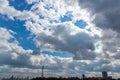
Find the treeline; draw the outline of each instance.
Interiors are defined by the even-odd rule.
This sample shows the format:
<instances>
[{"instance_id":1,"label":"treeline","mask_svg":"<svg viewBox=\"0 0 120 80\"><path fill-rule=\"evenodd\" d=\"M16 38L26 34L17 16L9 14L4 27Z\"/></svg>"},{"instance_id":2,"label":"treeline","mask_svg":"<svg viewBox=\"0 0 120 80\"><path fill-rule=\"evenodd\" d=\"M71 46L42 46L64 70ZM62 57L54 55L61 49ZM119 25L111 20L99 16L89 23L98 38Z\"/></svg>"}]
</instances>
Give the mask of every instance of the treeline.
<instances>
[{"instance_id":1,"label":"treeline","mask_svg":"<svg viewBox=\"0 0 120 80\"><path fill-rule=\"evenodd\" d=\"M74 77L65 78L59 77L61 78L51 77L46 78L44 77L45 78L39 77L35 77L37 78L33 78L30 80L117 80L115 79L106 79L93 77L86 78L82 78ZM120 80L120 79L116 79L119 80Z\"/></svg>"}]
</instances>

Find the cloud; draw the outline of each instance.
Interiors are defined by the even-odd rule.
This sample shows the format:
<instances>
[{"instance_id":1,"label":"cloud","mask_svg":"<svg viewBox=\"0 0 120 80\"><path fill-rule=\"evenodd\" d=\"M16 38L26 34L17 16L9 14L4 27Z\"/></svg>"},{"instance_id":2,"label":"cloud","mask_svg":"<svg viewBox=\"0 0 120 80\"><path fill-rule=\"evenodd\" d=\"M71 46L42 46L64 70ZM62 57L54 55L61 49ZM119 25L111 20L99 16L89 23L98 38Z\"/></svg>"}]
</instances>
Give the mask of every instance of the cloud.
<instances>
[{"instance_id":1,"label":"cloud","mask_svg":"<svg viewBox=\"0 0 120 80\"><path fill-rule=\"evenodd\" d=\"M120 47L119 43L120 37L119 36L120 34L119 34L116 32L110 29L106 29L108 30L104 30L103 33L103 37L100 39L102 40L103 48L102 49L104 54L102 54L104 58L109 58L116 59L120 59L120 56L119 51Z\"/></svg>"},{"instance_id":2,"label":"cloud","mask_svg":"<svg viewBox=\"0 0 120 80\"><path fill-rule=\"evenodd\" d=\"M26 73L25 67L27 70L28 68L28 72L35 73L33 72L37 69L40 69L42 64L43 65L44 65L47 72L51 71L52 72L56 72L56 76L61 74L62 70L68 69L70 69L65 66L62 66L66 64L66 63L70 63L72 60L72 58L65 58L50 56L41 54L39 55L35 55L41 52L37 51L27 50L25 50L15 42L14 41L12 42L7 41L12 38L14 38L12 34L13 32L4 28L0 28L1 33L0 36L0 40L2 40L0 44L1 44L0 47L1 52L0 53L0 68L2 73L17 72ZM4 36L2 35L7 34ZM8 67L5 67L6 65ZM3 69L4 66L5 68ZM57 70L54 70L55 69Z\"/></svg>"},{"instance_id":3,"label":"cloud","mask_svg":"<svg viewBox=\"0 0 120 80\"><path fill-rule=\"evenodd\" d=\"M101 41L102 49L102 55L104 58L115 59L120 59L119 56L120 56L119 53L119 45L120 47L118 40L119 42L120 36L119 38L120 32L120 27L119 27L120 25L119 20L120 22L120 17L119 19L120 13L119 8L120 10L120 4L119 6L120 1L118 0L104 0L106 1L102 0L98 1L92 0L86 1L88 0L78 0L79 4L80 7L84 9L88 10L88 13L89 11L91 15L95 17L94 18L92 21L93 24L95 24L95 26L101 28L102 30L102 37L100 41Z\"/></svg>"},{"instance_id":4,"label":"cloud","mask_svg":"<svg viewBox=\"0 0 120 80\"><path fill-rule=\"evenodd\" d=\"M40 50L34 50L32 53L32 55L40 55L41 54Z\"/></svg>"},{"instance_id":5,"label":"cloud","mask_svg":"<svg viewBox=\"0 0 120 80\"><path fill-rule=\"evenodd\" d=\"M80 12L76 13L73 7L71 6L67 7L68 5L63 1L59 0L58 2L56 1L50 0L52 1L38 2L33 4L30 11L25 10L21 11L16 10L14 7L10 6L9 7L9 2L6 0L7 4L5 6L0 9L0 14L5 15L6 15L11 19L15 19L13 18L23 21L25 21L25 25L27 30L31 31L31 33L35 35L34 42L35 40L36 46L37 46L42 50L58 51L63 52L69 52L75 54L74 60L75 59L86 59L84 60L89 59L87 60L95 59L96 54L94 52L95 48L93 43L93 41L94 43L92 34L89 34L88 31L83 31L79 28L74 25L74 22L79 19L84 18L82 12L80 14L83 16L77 17L80 15L76 15ZM72 64L75 63L72 58L65 58L50 56L41 54L39 51L31 50L24 50L19 44L15 38L14 35L9 32L10 31L4 28L1 28L3 32L3 34L1 35L0 36L0 40L4 40L2 41L0 41L1 42L0 51L1 49L0 56L1 54L0 61L0 65L2 66L6 65L14 70L18 67L17 71L22 72L20 71L25 72L23 68L27 68L29 73L30 70L32 74L34 71L40 69L41 67L41 65L45 65L45 70L48 72L55 72L57 77L58 76L67 74L69 77L69 75L71 72L75 73L74 70L76 69L77 70L81 68L78 66L75 68L73 67L76 67ZM71 22L59 22L61 21L60 19L61 17L66 15L67 11L68 13L70 10L72 14L70 14L77 18L73 19ZM14 38L15 39L11 42L8 41L12 38ZM80 8L77 6L74 7L78 10ZM6 8L5 7L9 10L6 11L2 11ZM47 43L51 44L51 46L48 46ZM3 39L3 35L4 35L5 39ZM50 3L51 7L48 6ZM6 43L1 43L4 41ZM87 20L88 18L84 20L88 21ZM5 35L5 32L6 33L8 34ZM52 23L50 22L53 21ZM78 72L77 73L81 73L79 72Z\"/></svg>"},{"instance_id":6,"label":"cloud","mask_svg":"<svg viewBox=\"0 0 120 80\"><path fill-rule=\"evenodd\" d=\"M120 18L119 19L120 14L120 10L119 12L120 6L119 4L120 2L119 0L113 0L115 1L111 0L104 0L106 1L102 0L98 1L92 0L86 1L88 0L78 0L80 7L81 7L88 10L90 13L91 11L91 14L95 16L95 20L94 18L93 23L95 23L97 27L103 28L104 30L104 28L107 29L108 28L119 32L120 28L119 29L120 22L119 24Z\"/></svg>"},{"instance_id":7,"label":"cloud","mask_svg":"<svg viewBox=\"0 0 120 80\"><path fill-rule=\"evenodd\" d=\"M96 53L94 52L95 48L94 44L98 40L94 41L96 35L97 36L99 37L96 31L95 30L97 29L91 30L91 33L86 30L92 26L87 26L85 30L81 31L83 30L80 31L80 28L78 28L73 24L78 20L83 20L89 24L90 24L90 20L89 15L85 10L80 9L76 0L74 1L76 2L68 1L69 2L58 0L60 1L53 1L55 0L47 1L48 0L43 1L39 1L27 0L28 4L35 4L31 7L31 11L30 12L36 16L40 16L37 18L31 17L31 19L26 21L25 25L28 30L36 36L34 39L35 42L38 47L43 50L56 51L60 51L65 52L63 51L69 52L75 54L74 60L75 59L95 59ZM73 17L72 17L71 21L65 22L61 22L61 17L65 16L69 11ZM76 10L74 9L75 7L76 9ZM82 49L77 49L80 48ZM34 3L35 2L37 3ZM82 11L79 11L80 10ZM87 40L88 39L90 40Z\"/></svg>"},{"instance_id":8,"label":"cloud","mask_svg":"<svg viewBox=\"0 0 120 80\"><path fill-rule=\"evenodd\" d=\"M7 0L1 0L0 3L0 8L1 6L0 10L0 14L5 15L7 15L7 17L13 20L15 20L13 19L21 13L21 12L15 9L14 7L10 6L9 5L9 1Z\"/></svg>"},{"instance_id":9,"label":"cloud","mask_svg":"<svg viewBox=\"0 0 120 80\"><path fill-rule=\"evenodd\" d=\"M12 35L13 32L4 28L0 28L1 33L0 36L0 40L2 40L0 44L1 44L0 47L1 50L0 55L0 67L1 71L0 71L2 74L7 73L12 73L10 72L19 73L17 74L21 73L25 74L28 72L33 75L34 72L34 76L38 74L40 70L39 70L43 64L45 67L45 75L48 76L54 76L52 75L59 76L74 76L79 75L83 73L87 73L89 70L89 73L96 72L94 73L105 70L113 72L119 72L119 68L120 64L119 65L119 60L112 60L112 61L108 59L93 60L74 60L71 58L64 58L47 55L42 54L38 55L35 55L41 52L37 51L31 51L22 49L18 44L14 43L14 41L11 43L7 41L11 38L15 38ZM94 46L93 48L88 45L85 46L89 46L84 48L84 46L83 45L87 43L85 42L93 42L90 40L92 38L86 34L88 33L84 33L77 31L79 29L73 28L73 27L74 26L69 24L71 23L68 23L64 24L59 24L63 26L55 26L51 32L51 34L55 34L50 36L50 34L49 34L49 38L47 36L47 34L41 37L46 37L41 39L43 39L43 41L50 43L52 42L52 38L50 38L51 37L56 37L55 39L58 41L60 41L59 45L55 44L51 44L57 47L54 50L60 51L58 50L67 51L65 50L73 52L76 50L78 50L79 52L79 48L73 48L74 46L70 46L71 45L74 43L73 40L72 43L70 39L70 42L69 40L70 37L72 40L76 39L78 40L76 41L74 41L78 43L74 44L82 47L82 49L86 50L89 49L94 50ZM78 55L82 55L82 58L80 57L79 59L86 59L84 56L86 56L86 52L85 54L80 53ZM64 48L62 48L63 46L59 46L62 44L67 42L69 42ZM83 43L79 45L79 40ZM80 36L85 37L84 41L82 40L84 39ZM62 33L60 32L61 28L63 32ZM76 49L74 50L70 50L71 48ZM68 27L68 24L72 27ZM40 38L40 34L39 36L38 34L38 38ZM74 33L73 30L75 30L76 31ZM89 59L89 56L86 58ZM7 34L4 36L2 35ZM57 34L58 32L59 34L59 35ZM66 47L67 46L69 46L70 47ZM49 40L47 41L48 38ZM77 54L75 54L76 55L77 57ZM42 32L41 34L43 34ZM88 37L89 39L87 39ZM37 38L36 40L38 40ZM49 41L51 42L48 42ZM43 46L44 48L44 45ZM71 74L72 73L74 74Z\"/></svg>"},{"instance_id":10,"label":"cloud","mask_svg":"<svg viewBox=\"0 0 120 80\"><path fill-rule=\"evenodd\" d=\"M68 22L62 24L56 25L54 27L53 26L49 32L49 34L46 33L48 32L42 32L37 35L35 39L36 45L42 49L40 50L56 51L69 52L75 54L75 57L73 58L78 59L94 59L95 57L95 55L94 50L95 50L93 37L89 36L87 33L83 32L81 32L83 31L77 28L79 27L77 27L72 24Z\"/></svg>"},{"instance_id":11,"label":"cloud","mask_svg":"<svg viewBox=\"0 0 120 80\"><path fill-rule=\"evenodd\" d=\"M7 68L5 72L7 72L7 69L11 70L11 67L14 71L23 72L27 71L33 73L38 73L40 68L41 70L41 65L44 65L46 74L48 76L52 73L57 73L54 75L59 76L75 76L84 73L91 72L89 73L95 72L95 73L103 71L119 72L119 65L120 67L119 60L120 59L119 52L119 28L117 27L112 27L119 25L118 21L117 21L119 17L117 17L115 15L112 10L113 9L116 13L119 16L119 12L117 13L119 6L118 4L114 5L112 1L110 0L106 0L103 4L103 0L99 1L91 0L88 1L84 0L79 0L79 5L77 1L78 0L72 0L66 1L60 0L56 1L52 0L27 0L28 4L32 4L32 6L30 10L29 11L25 10L21 11L16 10L13 6L9 6L9 1L5 0L0 1L0 14L9 16L8 17L8 18L13 19L17 19L21 21L25 21L25 25L26 29L30 31L35 37L33 38L36 45L41 50L25 50L20 46L18 41L16 40L14 36L14 32L4 28L0 28L1 33L0 36L0 66L3 71L3 66L7 66ZM74 54L73 60L72 58L65 58L57 57L49 55L45 55L41 52L45 50L49 51L54 52L52 51L61 52L68 52ZM82 28L76 26L74 23L79 20L83 20L84 21L88 24L85 28L86 29L80 29ZM71 19L72 20L64 21L63 22L59 19L64 18L64 16L68 13L70 13ZM100 51L97 52L96 48L99 48L100 46ZM13 41L8 41L13 38ZM95 16L95 18L92 17ZM109 6L112 5L114 6Z\"/></svg>"},{"instance_id":12,"label":"cloud","mask_svg":"<svg viewBox=\"0 0 120 80\"><path fill-rule=\"evenodd\" d=\"M30 57L30 53L32 53L32 50L25 50L20 46L19 45L15 38L14 38L12 34L13 32L10 30L5 29L7 28L0 28L1 33L0 36L0 64L1 66L6 65L12 66L15 67L25 67L23 66L29 67L31 64L29 59ZM9 42L10 38L11 40L13 37L13 41Z\"/></svg>"}]
</instances>

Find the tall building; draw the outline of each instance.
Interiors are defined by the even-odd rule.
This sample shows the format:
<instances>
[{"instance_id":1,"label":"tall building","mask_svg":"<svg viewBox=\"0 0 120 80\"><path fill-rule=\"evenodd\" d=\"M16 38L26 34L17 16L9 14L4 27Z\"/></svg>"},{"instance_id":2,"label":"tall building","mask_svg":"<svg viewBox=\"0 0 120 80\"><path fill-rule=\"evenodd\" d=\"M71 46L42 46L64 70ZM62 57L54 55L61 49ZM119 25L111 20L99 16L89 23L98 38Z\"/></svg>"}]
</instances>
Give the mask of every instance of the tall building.
<instances>
[{"instance_id":1,"label":"tall building","mask_svg":"<svg viewBox=\"0 0 120 80\"><path fill-rule=\"evenodd\" d=\"M102 72L102 75L104 79L107 79L108 77L108 75L106 71Z\"/></svg>"}]
</instances>

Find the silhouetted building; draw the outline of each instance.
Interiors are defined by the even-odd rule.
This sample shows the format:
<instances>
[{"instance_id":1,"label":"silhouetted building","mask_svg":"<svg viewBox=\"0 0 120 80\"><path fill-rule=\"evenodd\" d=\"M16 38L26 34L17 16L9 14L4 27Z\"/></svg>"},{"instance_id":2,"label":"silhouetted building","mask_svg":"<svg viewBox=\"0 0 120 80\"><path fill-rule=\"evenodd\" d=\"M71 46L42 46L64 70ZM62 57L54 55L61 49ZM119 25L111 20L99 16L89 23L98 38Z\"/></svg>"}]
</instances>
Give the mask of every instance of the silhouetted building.
<instances>
[{"instance_id":1,"label":"silhouetted building","mask_svg":"<svg viewBox=\"0 0 120 80\"><path fill-rule=\"evenodd\" d=\"M105 80L106 79L108 78L108 75L106 71L102 72L102 76Z\"/></svg>"}]
</instances>

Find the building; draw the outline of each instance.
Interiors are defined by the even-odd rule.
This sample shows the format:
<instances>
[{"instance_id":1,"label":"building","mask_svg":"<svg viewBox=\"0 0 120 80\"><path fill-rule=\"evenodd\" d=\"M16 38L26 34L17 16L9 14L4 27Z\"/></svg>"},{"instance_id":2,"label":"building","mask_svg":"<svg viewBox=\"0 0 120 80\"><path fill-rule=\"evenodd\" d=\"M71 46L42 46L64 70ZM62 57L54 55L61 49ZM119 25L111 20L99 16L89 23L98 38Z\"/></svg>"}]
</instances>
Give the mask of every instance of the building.
<instances>
[{"instance_id":1,"label":"building","mask_svg":"<svg viewBox=\"0 0 120 80\"><path fill-rule=\"evenodd\" d=\"M108 75L106 71L102 72L102 76L105 80L106 79L108 78Z\"/></svg>"}]
</instances>

